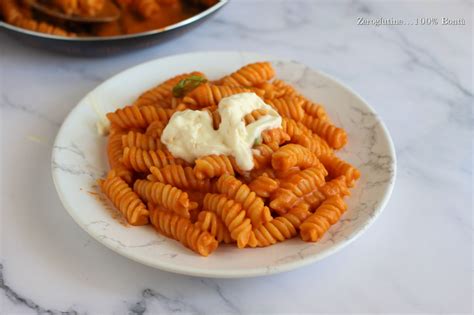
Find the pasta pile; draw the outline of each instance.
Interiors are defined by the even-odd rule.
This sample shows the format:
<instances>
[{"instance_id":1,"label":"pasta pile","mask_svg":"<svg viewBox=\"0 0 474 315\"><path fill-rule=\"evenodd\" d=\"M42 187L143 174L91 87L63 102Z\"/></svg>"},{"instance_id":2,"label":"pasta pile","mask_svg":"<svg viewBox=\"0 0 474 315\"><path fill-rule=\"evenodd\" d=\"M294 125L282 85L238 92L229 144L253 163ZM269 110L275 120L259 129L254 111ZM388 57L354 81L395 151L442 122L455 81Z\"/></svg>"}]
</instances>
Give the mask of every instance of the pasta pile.
<instances>
[{"instance_id":1,"label":"pasta pile","mask_svg":"<svg viewBox=\"0 0 474 315\"><path fill-rule=\"evenodd\" d=\"M111 124L107 148L108 158L111 169L107 177L98 181L102 191L132 225L152 224L159 233L176 240L200 255L207 256L221 244L236 244L238 248L268 246L294 237L299 234L302 240L316 242L338 221L347 208L343 199L361 175L357 169L335 155L334 151L342 148L347 142L347 133L331 122L322 106L307 99L286 83L274 78L275 72L269 62L259 62L245 66L233 73L211 83L202 72L195 72L178 75L143 93L133 104L106 115ZM254 92L282 116L282 127L262 132L262 140L253 146L254 169L247 171L241 171L232 156L218 155L203 156L191 163L173 156L159 139L173 113L187 109L207 111L213 119L214 128L218 128L221 121L216 107L222 98L241 92ZM243 120L248 124L265 115L265 110L260 109L246 115Z\"/></svg>"}]
</instances>

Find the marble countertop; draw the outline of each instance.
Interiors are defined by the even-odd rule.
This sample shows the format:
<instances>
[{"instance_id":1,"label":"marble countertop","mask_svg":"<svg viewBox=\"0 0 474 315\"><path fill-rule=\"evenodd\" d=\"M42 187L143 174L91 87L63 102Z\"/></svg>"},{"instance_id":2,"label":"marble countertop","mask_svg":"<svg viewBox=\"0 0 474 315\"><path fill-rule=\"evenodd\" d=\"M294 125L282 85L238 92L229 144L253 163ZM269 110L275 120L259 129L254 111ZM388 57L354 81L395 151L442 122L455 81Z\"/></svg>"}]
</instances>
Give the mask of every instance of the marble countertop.
<instances>
[{"instance_id":1,"label":"marble countertop","mask_svg":"<svg viewBox=\"0 0 474 315\"><path fill-rule=\"evenodd\" d=\"M81 58L58 55L24 46L0 32L1 187L0 314L107 314L320 313L472 313L472 146L473 142L472 19L473 5L471 1L321 1L235 0L202 26L174 40L155 47L125 55L103 58ZM398 160L397 182L391 199L383 214L365 234L344 250L320 262L291 272L260 278L225 280L196 278L159 271L131 261L105 248L80 229L62 207L51 180L50 160L53 141L64 117L86 93L108 77L135 64L163 56L191 51L210 50L245 50L267 53L299 61L336 76L359 92L375 109L385 122L395 143ZM439 18L439 25L358 25L359 16L364 21L379 18L393 18L413 22L418 18ZM466 25L440 25L442 18L464 18Z\"/></svg>"}]
</instances>

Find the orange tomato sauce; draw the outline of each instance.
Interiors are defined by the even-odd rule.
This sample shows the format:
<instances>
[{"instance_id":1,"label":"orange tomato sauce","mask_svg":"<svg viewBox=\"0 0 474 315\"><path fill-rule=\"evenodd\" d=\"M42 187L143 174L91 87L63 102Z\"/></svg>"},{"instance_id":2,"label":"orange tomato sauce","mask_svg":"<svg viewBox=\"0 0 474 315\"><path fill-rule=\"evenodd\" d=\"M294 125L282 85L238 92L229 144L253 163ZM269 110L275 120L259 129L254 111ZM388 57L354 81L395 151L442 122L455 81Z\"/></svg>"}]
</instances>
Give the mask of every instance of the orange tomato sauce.
<instances>
[{"instance_id":1,"label":"orange tomato sauce","mask_svg":"<svg viewBox=\"0 0 474 315\"><path fill-rule=\"evenodd\" d=\"M147 18L141 17L131 10L123 10L121 18L117 21L108 23L104 23L96 26L92 31L98 36L113 36L117 35L139 33L158 29L162 29L168 26L179 22L199 13L201 10L198 8L185 5L179 2L171 6L162 6L159 11Z\"/></svg>"}]
</instances>

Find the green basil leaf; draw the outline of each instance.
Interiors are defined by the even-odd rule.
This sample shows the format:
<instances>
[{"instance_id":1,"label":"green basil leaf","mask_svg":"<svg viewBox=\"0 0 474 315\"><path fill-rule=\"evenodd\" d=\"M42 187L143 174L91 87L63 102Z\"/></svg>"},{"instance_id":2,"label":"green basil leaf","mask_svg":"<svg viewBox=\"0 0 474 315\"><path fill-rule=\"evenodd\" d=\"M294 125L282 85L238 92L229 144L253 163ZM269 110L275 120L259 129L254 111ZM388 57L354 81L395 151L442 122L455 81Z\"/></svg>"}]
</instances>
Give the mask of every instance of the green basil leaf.
<instances>
[{"instance_id":1,"label":"green basil leaf","mask_svg":"<svg viewBox=\"0 0 474 315\"><path fill-rule=\"evenodd\" d=\"M188 77L179 81L173 88L172 90L173 96L178 97L182 97L194 89L198 87L198 86L207 82L207 79L204 78L200 76L193 75L193 76Z\"/></svg>"},{"instance_id":2,"label":"green basil leaf","mask_svg":"<svg viewBox=\"0 0 474 315\"><path fill-rule=\"evenodd\" d=\"M254 142L253 146L256 146L262 144L262 138L260 137L258 138L256 138Z\"/></svg>"}]
</instances>

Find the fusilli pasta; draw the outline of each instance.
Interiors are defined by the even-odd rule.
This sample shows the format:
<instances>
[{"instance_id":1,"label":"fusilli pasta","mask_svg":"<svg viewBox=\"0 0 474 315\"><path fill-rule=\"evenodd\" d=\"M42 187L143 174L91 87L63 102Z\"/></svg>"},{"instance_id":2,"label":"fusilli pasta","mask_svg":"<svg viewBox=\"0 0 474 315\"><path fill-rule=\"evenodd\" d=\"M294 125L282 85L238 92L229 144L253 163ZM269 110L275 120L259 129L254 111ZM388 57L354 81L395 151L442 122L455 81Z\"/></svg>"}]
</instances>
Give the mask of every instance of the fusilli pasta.
<instances>
[{"instance_id":1,"label":"fusilli pasta","mask_svg":"<svg viewBox=\"0 0 474 315\"><path fill-rule=\"evenodd\" d=\"M177 111L183 108L170 109L166 109L158 107L152 106L128 106L122 109L118 109L114 112L107 114L107 117L110 121L112 123L123 129L138 128L145 128L155 121L160 121L163 123L167 123L171 116Z\"/></svg>"},{"instance_id":2,"label":"fusilli pasta","mask_svg":"<svg viewBox=\"0 0 474 315\"><path fill-rule=\"evenodd\" d=\"M135 192L132 190L124 180L117 176L113 172L104 180L99 180L99 185L104 193L121 212L130 224L135 225L144 225L148 223L149 212L146 207Z\"/></svg>"},{"instance_id":3,"label":"fusilli pasta","mask_svg":"<svg viewBox=\"0 0 474 315\"><path fill-rule=\"evenodd\" d=\"M296 166L304 168L310 167L318 164L319 162L317 156L306 148L300 145L294 144L287 144L276 151L272 156L272 165L274 169L279 170L286 170L292 167Z\"/></svg>"},{"instance_id":4,"label":"fusilli pasta","mask_svg":"<svg viewBox=\"0 0 474 315\"><path fill-rule=\"evenodd\" d=\"M202 192L207 192L211 191L211 184L210 179L206 178L202 179L198 179L194 173L193 168L189 167L184 167L181 165L168 165L161 168L154 167L150 167L150 171L154 176L155 180L160 182L174 186L181 189L201 191Z\"/></svg>"},{"instance_id":5,"label":"fusilli pasta","mask_svg":"<svg viewBox=\"0 0 474 315\"><path fill-rule=\"evenodd\" d=\"M201 255L206 256L213 252L218 245L235 244L239 248L268 246L300 235L303 240L315 242L320 239L329 228L338 221L346 209L343 198L350 195L350 190L361 175L358 169L336 156L335 152L347 142L347 133L331 123L323 106L303 97L293 87L278 79L271 81L275 73L268 62L247 65L220 80L208 82L204 74L197 72L183 74L170 79L144 93L131 105L107 114L111 125L107 146L107 153L111 170L107 178L99 181L101 189L131 224L140 225L151 222L159 232L178 241ZM243 97L255 97L249 91L255 92L282 117L281 127L274 124L259 134L249 136L248 145L253 158L253 168L239 168L237 156L211 153L223 151L211 149L209 155L197 154L196 160L179 154L173 148L173 142L178 143L187 137L177 132L161 141L164 129L169 126L166 133L178 125L168 124L173 113L187 109L207 111L212 119L212 126L206 126L210 143L228 122L227 117L221 118L219 103L223 98L236 93L246 92ZM274 113L263 106L246 110L236 121L245 127ZM224 138L220 144L235 140ZM197 147L201 142L192 142Z\"/></svg>"},{"instance_id":6,"label":"fusilli pasta","mask_svg":"<svg viewBox=\"0 0 474 315\"><path fill-rule=\"evenodd\" d=\"M185 104L189 104L197 108L209 107L210 106L216 107L222 98L230 96L236 94L246 92L253 92L250 89L237 86L222 86L206 83L201 85L193 90L182 99ZM262 91L253 89L255 90L252 90L258 94L263 95Z\"/></svg>"},{"instance_id":7,"label":"fusilli pasta","mask_svg":"<svg viewBox=\"0 0 474 315\"><path fill-rule=\"evenodd\" d=\"M250 219L246 218L246 214L241 205L233 200L228 198L224 195L220 194L215 194L207 193L204 199L203 209L209 211L216 213L222 220L230 232L232 239L236 241L239 248L243 248L247 246L249 242L252 229L252 225Z\"/></svg>"},{"instance_id":8,"label":"fusilli pasta","mask_svg":"<svg viewBox=\"0 0 474 315\"><path fill-rule=\"evenodd\" d=\"M217 190L228 197L233 199L240 203L246 211L254 226L258 226L265 222L271 221L272 217L269 208L264 205L264 201L253 192L248 186L237 179L233 175L224 174L217 180Z\"/></svg>"},{"instance_id":9,"label":"fusilli pasta","mask_svg":"<svg viewBox=\"0 0 474 315\"><path fill-rule=\"evenodd\" d=\"M336 195L327 199L317 208L315 212L304 221L300 226L300 233L302 240L307 241L316 242L324 235L331 225L335 224L346 210L347 206L344 202L340 196Z\"/></svg>"},{"instance_id":10,"label":"fusilli pasta","mask_svg":"<svg viewBox=\"0 0 474 315\"><path fill-rule=\"evenodd\" d=\"M304 101L302 98L285 96L286 97L271 100L267 100L268 104L275 108L281 116L293 119L296 121L302 121L305 116L305 113L302 107Z\"/></svg>"},{"instance_id":11,"label":"fusilli pasta","mask_svg":"<svg viewBox=\"0 0 474 315\"><path fill-rule=\"evenodd\" d=\"M180 242L185 246L198 253L203 256L207 256L213 252L218 246L218 241L211 234L206 231L201 230L198 226L193 225L190 220L177 215L165 210L156 207L151 209L150 217L151 222L158 232L166 236L174 239Z\"/></svg>"},{"instance_id":12,"label":"fusilli pasta","mask_svg":"<svg viewBox=\"0 0 474 315\"><path fill-rule=\"evenodd\" d=\"M339 149L343 147L347 142L347 135L344 129L336 127L329 122L325 119L316 118L307 114L302 121L303 124L310 129L316 134L323 138L331 147L335 149Z\"/></svg>"},{"instance_id":13,"label":"fusilli pasta","mask_svg":"<svg viewBox=\"0 0 474 315\"><path fill-rule=\"evenodd\" d=\"M163 167L167 165L176 164L184 165L187 163L183 160L178 158L173 157L169 151L165 150L158 150L154 151L150 150L149 151L140 149L136 147L125 147L123 150L122 162L128 169L133 170L137 172L148 173L150 168L150 167L154 166L159 168Z\"/></svg>"},{"instance_id":14,"label":"fusilli pasta","mask_svg":"<svg viewBox=\"0 0 474 315\"><path fill-rule=\"evenodd\" d=\"M360 172L356 168L334 155L322 155L320 158L322 162L328 171L330 176L333 178L344 176L346 180L347 187L353 187L356 180L358 180L360 176Z\"/></svg>"},{"instance_id":15,"label":"fusilli pasta","mask_svg":"<svg viewBox=\"0 0 474 315\"><path fill-rule=\"evenodd\" d=\"M210 155L197 159L195 163L194 171L197 178L200 179L218 177L224 174L229 174L233 175L234 173L233 163L229 157L222 155Z\"/></svg>"},{"instance_id":16,"label":"fusilli pasta","mask_svg":"<svg viewBox=\"0 0 474 315\"><path fill-rule=\"evenodd\" d=\"M204 74L200 72L192 72L178 75L172 78L165 81L140 95L133 105L140 107L141 106L152 105L157 103L162 104L166 104L166 106L171 106L171 102L172 90L175 85L182 80L188 78L192 76L197 76L205 78Z\"/></svg>"},{"instance_id":17,"label":"fusilli pasta","mask_svg":"<svg viewBox=\"0 0 474 315\"><path fill-rule=\"evenodd\" d=\"M154 150L164 149L165 147L158 138L153 137L145 134L134 131L129 131L126 135L122 135L121 139L122 139L122 148L129 147L135 147L144 150L149 150L156 151Z\"/></svg>"},{"instance_id":18,"label":"fusilli pasta","mask_svg":"<svg viewBox=\"0 0 474 315\"><path fill-rule=\"evenodd\" d=\"M259 248L260 247L268 246L291 238L297 235L299 227L303 221L311 215L306 204L303 203L291 209L287 213L272 220L253 230L257 240Z\"/></svg>"},{"instance_id":19,"label":"fusilli pasta","mask_svg":"<svg viewBox=\"0 0 474 315\"><path fill-rule=\"evenodd\" d=\"M200 211L195 226L199 227L201 230L206 231L215 237L219 243L222 242L228 244L233 242L231 235L228 229L225 225L223 221L218 217L216 213L208 211Z\"/></svg>"},{"instance_id":20,"label":"fusilli pasta","mask_svg":"<svg viewBox=\"0 0 474 315\"><path fill-rule=\"evenodd\" d=\"M279 181L270 177L267 173L264 173L253 180L248 184L249 188L257 194L257 196L264 198L268 198L273 192L279 188Z\"/></svg>"},{"instance_id":21,"label":"fusilli pasta","mask_svg":"<svg viewBox=\"0 0 474 315\"><path fill-rule=\"evenodd\" d=\"M197 203L190 202L187 193L175 187L158 182L152 182L145 180L136 180L133 189L142 199L164 207L174 212L179 215L189 219L190 217L189 210L197 207Z\"/></svg>"},{"instance_id":22,"label":"fusilli pasta","mask_svg":"<svg viewBox=\"0 0 474 315\"><path fill-rule=\"evenodd\" d=\"M241 68L235 72L229 75L224 77L219 81L222 85L235 86L240 86L249 87L256 86L262 84L271 79L272 79L275 73L273 68L269 62L259 62L255 63L249 64Z\"/></svg>"}]
</instances>

